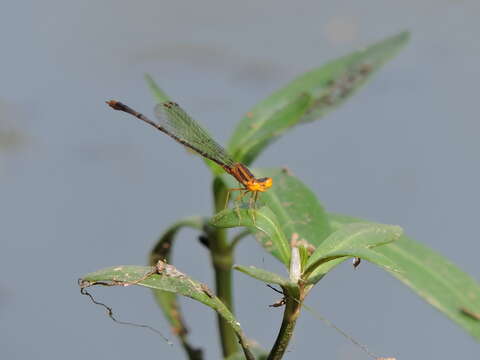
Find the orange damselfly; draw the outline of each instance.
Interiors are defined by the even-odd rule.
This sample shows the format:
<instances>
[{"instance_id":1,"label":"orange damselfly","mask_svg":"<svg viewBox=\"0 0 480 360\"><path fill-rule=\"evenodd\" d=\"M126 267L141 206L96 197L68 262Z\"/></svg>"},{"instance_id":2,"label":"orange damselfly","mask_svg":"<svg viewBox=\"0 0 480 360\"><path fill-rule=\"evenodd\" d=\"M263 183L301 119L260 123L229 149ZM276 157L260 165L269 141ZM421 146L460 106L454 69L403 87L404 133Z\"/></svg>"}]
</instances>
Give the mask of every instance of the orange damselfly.
<instances>
[{"instance_id":1,"label":"orange damselfly","mask_svg":"<svg viewBox=\"0 0 480 360\"><path fill-rule=\"evenodd\" d=\"M264 192L272 186L273 181L271 177L260 178L256 178L248 168L244 164L234 161L224 148L217 143L211 136L176 103L171 101L158 104L155 108L155 113L158 123L151 120L144 115L124 104L115 100L111 100L106 103L114 109L130 114L161 131L168 135L178 142L197 153L221 166L226 172L234 177L243 187L229 189L226 198L226 206L228 203L230 192L235 191L241 191L237 201L240 201L247 193L251 193L250 202L251 209L258 199L259 193Z\"/></svg>"}]
</instances>

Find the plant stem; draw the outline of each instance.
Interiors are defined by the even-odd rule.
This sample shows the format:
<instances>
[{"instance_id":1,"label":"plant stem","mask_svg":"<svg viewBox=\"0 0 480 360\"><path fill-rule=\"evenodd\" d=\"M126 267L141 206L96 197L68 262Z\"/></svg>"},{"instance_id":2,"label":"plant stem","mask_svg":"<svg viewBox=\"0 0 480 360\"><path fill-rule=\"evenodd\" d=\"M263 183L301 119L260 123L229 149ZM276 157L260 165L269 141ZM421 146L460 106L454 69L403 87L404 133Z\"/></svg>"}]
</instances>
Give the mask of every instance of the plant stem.
<instances>
[{"instance_id":1,"label":"plant stem","mask_svg":"<svg viewBox=\"0 0 480 360\"><path fill-rule=\"evenodd\" d=\"M281 327L278 335L274 345L267 359L268 360L278 360L282 358L292 336L296 323L298 317L300 313L301 307L302 302L294 297L287 294L285 298L286 302L285 307L284 314Z\"/></svg>"},{"instance_id":2,"label":"plant stem","mask_svg":"<svg viewBox=\"0 0 480 360\"><path fill-rule=\"evenodd\" d=\"M233 255L232 250L227 241L227 232L223 229L215 229L211 235L210 244L211 257L215 276L216 294L233 314L232 278ZM222 317L217 314L218 326L222 348L223 356L226 357L237 352L238 348L236 335L231 327ZM225 188L215 181L214 184L215 206L216 213L224 208L226 192Z\"/></svg>"}]
</instances>

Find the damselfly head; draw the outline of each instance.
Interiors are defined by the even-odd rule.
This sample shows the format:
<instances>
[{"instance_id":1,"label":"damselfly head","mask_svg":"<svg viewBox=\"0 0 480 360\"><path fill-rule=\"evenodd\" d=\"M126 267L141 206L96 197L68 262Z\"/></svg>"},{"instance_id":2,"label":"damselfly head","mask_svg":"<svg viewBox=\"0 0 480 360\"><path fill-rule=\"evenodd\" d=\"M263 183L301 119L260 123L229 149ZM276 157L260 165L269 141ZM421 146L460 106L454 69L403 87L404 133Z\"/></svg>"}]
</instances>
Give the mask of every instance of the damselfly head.
<instances>
[{"instance_id":1,"label":"damselfly head","mask_svg":"<svg viewBox=\"0 0 480 360\"><path fill-rule=\"evenodd\" d=\"M272 186L273 182L272 178L268 177L264 177L266 178L255 179L251 181L247 184L247 188L251 191L255 191L264 192Z\"/></svg>"}]
</instances>

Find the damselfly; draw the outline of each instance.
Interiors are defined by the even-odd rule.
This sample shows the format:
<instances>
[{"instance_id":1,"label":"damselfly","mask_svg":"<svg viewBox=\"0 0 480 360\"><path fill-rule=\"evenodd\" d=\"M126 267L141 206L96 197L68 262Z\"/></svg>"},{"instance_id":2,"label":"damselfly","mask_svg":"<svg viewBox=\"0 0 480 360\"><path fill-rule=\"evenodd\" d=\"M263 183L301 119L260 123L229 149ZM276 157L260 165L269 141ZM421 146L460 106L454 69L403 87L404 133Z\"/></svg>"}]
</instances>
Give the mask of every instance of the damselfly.
<instances>
[{"instance_id":1,"label":"damselfly","mask_svg":"<svg viewBox=\"0 0 480 360\"><path fill-rule=\"evenodd\" d=\"M269 189L273 182L271 177L260 178L256 178L248 168L244 164L234 161L224 148L217 143L211 136L176 103L171 101L166 102L156 105L155 112L158 123L151 120L144 115L134 110L128 106L115 100L111 100L106 103L114 109L125 112L134 116L168 135L178 142L197 153L221 166L226 172L234 177L243 187L229 189L226 198L226 206L228 203L230 192L235 191L241 191L237 201L240 201L247 193L251 194L250 201L250 208L254 207L260 193Z\"/></svg>"}]
</instances>

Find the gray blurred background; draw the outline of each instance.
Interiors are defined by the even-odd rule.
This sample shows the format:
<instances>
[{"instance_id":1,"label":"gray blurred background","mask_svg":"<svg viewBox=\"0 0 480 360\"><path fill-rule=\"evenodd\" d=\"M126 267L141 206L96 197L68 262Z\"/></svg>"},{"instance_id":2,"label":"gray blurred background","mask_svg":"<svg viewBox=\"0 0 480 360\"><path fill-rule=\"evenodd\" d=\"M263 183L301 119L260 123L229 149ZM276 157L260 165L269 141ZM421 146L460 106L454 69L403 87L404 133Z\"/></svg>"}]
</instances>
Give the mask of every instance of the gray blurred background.
<instances>
[{"instance_id":1,"label":"gray blurred background","mask_svg":"<svg viewBox=\"0 0 480 360\"><path fill-rule=\"evenodd\" d=\"M411 237L442 253L474 277L479 278L478 208L480 201L478 86L480 82L479 1L394 1L378 0L294 1L70 1L5 1L0 14L1 63L0 72L0 273L0 358L5 359L122 359L143 358L184 359L180 345L169 346L150 331L113 324L104 313L79 294L76 281L82 274L113 264L144 264L149 250L162 230L180 217L211 212L210 174L203 162L160 133L110 109L103 102L115 97L150 115L155 104L142 78L148 71L166 91L214 134L224 144L237 121L251 106L300 73L405 29L412 31L412 42L346 105L320 121L300 127L280 139L259 158L255 166L286 166L311 187L328 210L403 226ZM402 359L473 359L480 348L466 333L381 270L365 262L354 272L348 262L333 271L309 297L307 303L377 354ZM266 307L279 299L268 287L241 274L235 274L238 317L247 334L268 349L273 343L283 311ZM305 311L285 359L368 359L367 355ZM169 334L168 327L148 290L136 287L117 289L94 289L95 296L111 305L120 319L152 324ZM205 348L208 360L220 358L214 312L187 299L182 303L190 325L192 342ZM180 269L213 286L208 253L197 243L195 232L183 231L175 247L175 262ZM286 273L278 263L262 252L252 238L241 243L236 262Z\"/></svg>"}]
</instances>

